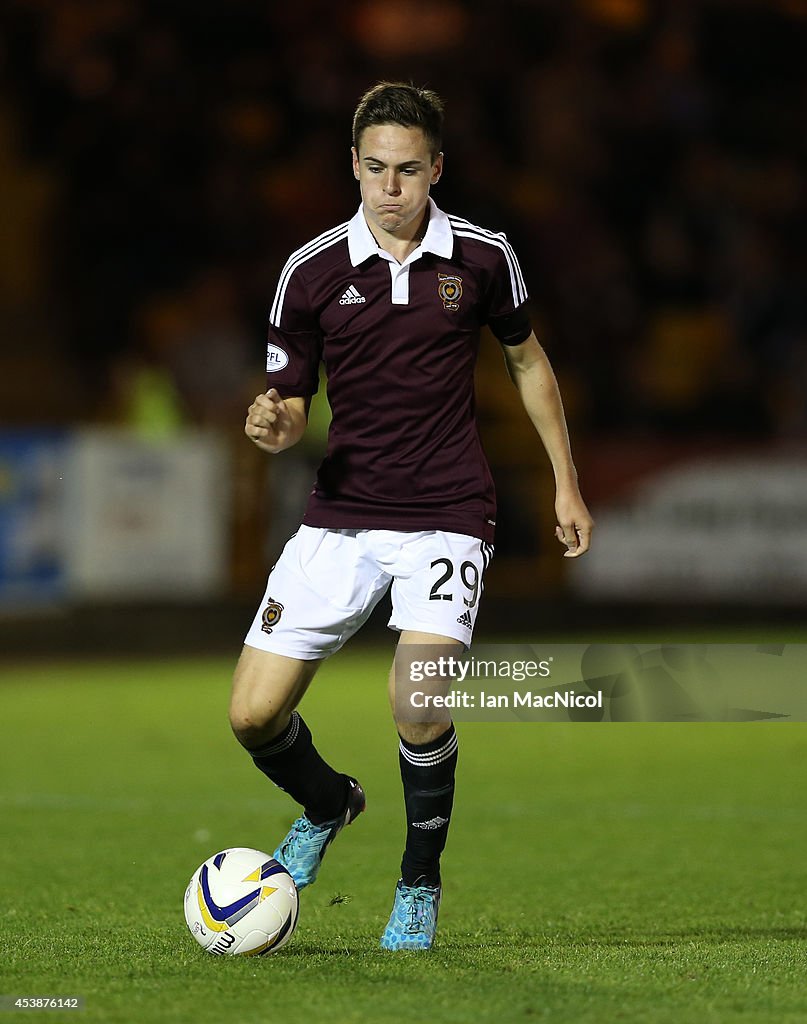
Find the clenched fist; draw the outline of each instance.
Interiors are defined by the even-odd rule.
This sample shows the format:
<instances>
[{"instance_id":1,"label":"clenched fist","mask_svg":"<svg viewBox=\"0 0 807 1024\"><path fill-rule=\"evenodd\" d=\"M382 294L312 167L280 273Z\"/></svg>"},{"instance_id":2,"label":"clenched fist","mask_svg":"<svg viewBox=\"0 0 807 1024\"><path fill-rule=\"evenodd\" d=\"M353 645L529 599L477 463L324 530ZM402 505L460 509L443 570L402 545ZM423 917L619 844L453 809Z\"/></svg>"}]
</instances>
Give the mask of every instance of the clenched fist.
<instances>
[{"instance_id":1,"label":"clenched fist","mask_svg":"<svg viewBox=\"0 0 807 1024\"><path fill-rule=\"evenodd\" d=\"M289 448L299 440L305 430L306 422L306 403L304 398L294 397L284 400L274 388L264 394L258 395L248 409L245 425L245 433L261 450L274 454Z\"/></svg>"}]
</instances>

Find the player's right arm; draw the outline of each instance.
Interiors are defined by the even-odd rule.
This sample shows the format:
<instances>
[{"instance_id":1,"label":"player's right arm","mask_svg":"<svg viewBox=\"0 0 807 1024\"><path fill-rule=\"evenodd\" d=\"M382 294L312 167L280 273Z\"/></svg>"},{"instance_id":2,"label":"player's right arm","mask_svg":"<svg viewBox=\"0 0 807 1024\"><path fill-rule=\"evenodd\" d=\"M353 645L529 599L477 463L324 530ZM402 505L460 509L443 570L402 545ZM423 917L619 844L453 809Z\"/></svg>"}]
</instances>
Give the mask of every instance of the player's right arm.
<instances>
[{"instance_id":1,"label":"player's right arm","mask_svg":"<svg viewBox=\"0 0 807 1024\"><path fill-rule=\"evenodd\" d=\"M304 397L290 397L284 400L275 388L271 388L264 394L259 394L249 408L245 425L245 434L263 451L270 454L276 454L296 444L302 437L307 424L308 399Z\"/></svg>"},{"instance_id":2,"label":"player's right arm","mask_svg":"<svg viewBox=\"0 0 807 1024\"><path fill-rule=\"evenodd\" d=\"M269 387L265 393L257 396L249 408L245 424L245 433L255 445L268 454L276 454L295 445L305 432L311 398L319 387L319 366L322 350L322 336L301 268L304 262L299 252L292 255L283 269L273 305L269 314L266 369Z\"/></svg>"}]
</instances>

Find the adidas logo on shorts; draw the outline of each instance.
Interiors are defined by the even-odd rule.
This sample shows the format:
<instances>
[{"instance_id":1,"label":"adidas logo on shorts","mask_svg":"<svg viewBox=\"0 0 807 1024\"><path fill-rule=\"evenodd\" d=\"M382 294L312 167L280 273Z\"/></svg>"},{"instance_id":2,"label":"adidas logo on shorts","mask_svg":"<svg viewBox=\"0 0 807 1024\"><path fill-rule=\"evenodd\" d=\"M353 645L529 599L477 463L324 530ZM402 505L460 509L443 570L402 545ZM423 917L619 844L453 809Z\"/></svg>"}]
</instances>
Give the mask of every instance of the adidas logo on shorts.
<instances>
[{"instance_id":1,"label":"adidas logo on shorts","mask_svg":"<svg viewBox=\"0 0 807 1024\"><path fill-rule=\"evenodd\" d=\"M344 305L365 303L366 301L365 297L360 294L352 283L347 290L343 294L339 301L339 304Z\"/></svg>"},{"instance_id":2,"label":"adidas logo on shorts","mask_svg":"<svg viewBox=\"0 0 807 1024\"><path fill-rule=\"evenodd\" d=\"M471 629L473 625L471 616L469 610L466 610L461 616L457 618L457 623L469 629Z\"/></svg>"}]
</instances>

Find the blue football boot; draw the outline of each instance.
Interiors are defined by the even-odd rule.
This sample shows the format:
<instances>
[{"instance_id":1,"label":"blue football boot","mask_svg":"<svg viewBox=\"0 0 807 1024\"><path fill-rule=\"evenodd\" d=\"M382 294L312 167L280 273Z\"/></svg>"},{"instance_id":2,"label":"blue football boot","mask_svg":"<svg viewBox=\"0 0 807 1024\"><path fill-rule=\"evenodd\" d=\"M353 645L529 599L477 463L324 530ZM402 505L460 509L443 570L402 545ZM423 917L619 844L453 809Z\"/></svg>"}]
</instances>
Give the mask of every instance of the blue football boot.
<instances>
[{"instance_id":1,"label":"blue football boot","mask_svg":"<svg viewBox=\"0 0 807 1024\"><path fill-rule=\"evenodd\" d=\"M363 789L355 779L346 776L349 788L346 809L340 816L316 825L304 814L294 822L288 834L272 855L292 877L298 890L314 882L319 871L322 859L328 847L341 829L352 822L365 809L366 801Z\"/></svg>"},{"instance_id":2,"label":"blue football boot","mask_svg":"<svg viewBox=\"0 0 807 1024\"><path fill-rule=\"evenodd\" d=\"M440 885L433 887L424 885L406 886L402 880L397 883L394 902L390 918L380 941L381 948L389 950L400 950L404 949L429 950L434 942L441 896L441 889Z\"/></svg>"}]
</instances>

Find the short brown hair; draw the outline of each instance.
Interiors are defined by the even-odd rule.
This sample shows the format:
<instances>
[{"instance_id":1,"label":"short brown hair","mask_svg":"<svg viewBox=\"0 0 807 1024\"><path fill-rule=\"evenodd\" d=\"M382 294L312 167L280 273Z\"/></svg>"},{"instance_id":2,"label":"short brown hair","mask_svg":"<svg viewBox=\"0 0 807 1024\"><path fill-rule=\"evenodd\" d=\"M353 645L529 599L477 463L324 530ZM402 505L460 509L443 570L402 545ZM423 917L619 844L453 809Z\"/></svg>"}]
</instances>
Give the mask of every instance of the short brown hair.
<instances>
[{"instance_id":1,"label":"short brown hair","mask_svg":"<svg viewBox=\"0 0 807 1024\"><path fill-rule=\"evenodd\" d=\"M409 128L421 128L429 146L432 158L436 158L442 147L443 102L435 91L400 82L390 82L382 81L367 91L360 99L353 118L353 144L358 153L360 139L365 129L376 125L394 124Z\"/></svg>"}]
</instances>

